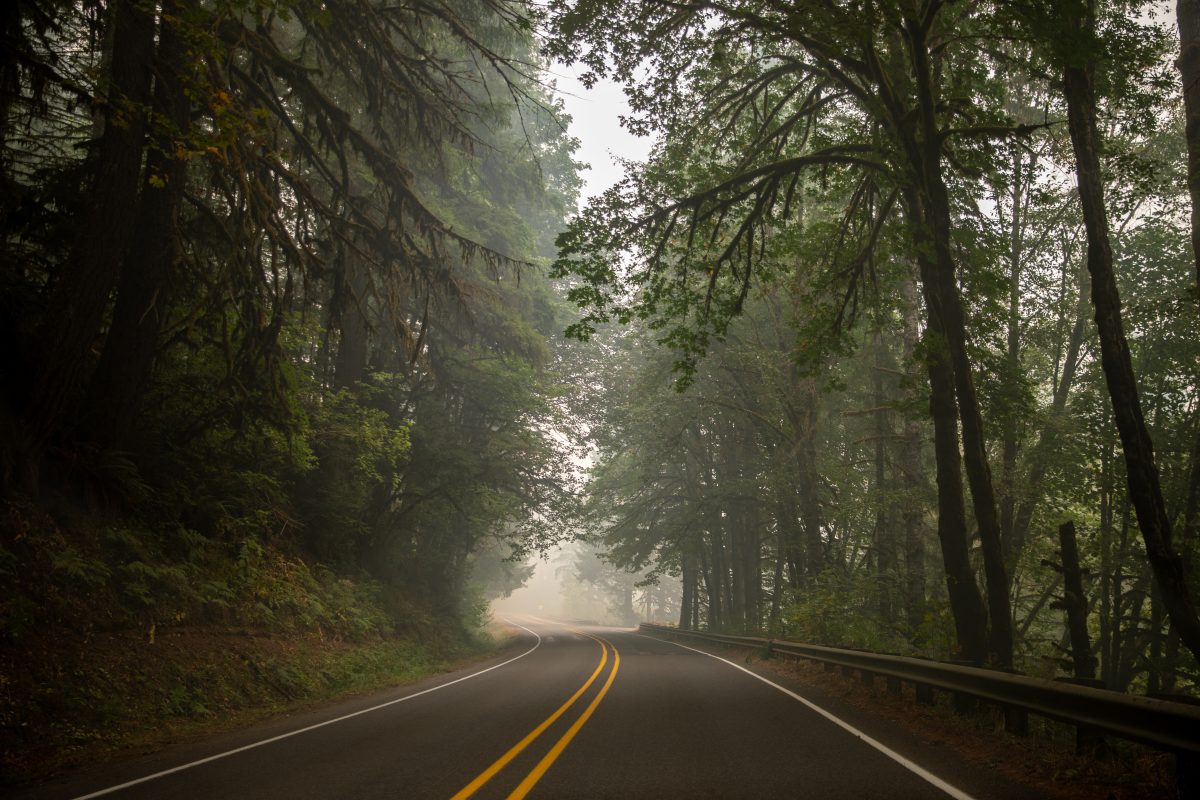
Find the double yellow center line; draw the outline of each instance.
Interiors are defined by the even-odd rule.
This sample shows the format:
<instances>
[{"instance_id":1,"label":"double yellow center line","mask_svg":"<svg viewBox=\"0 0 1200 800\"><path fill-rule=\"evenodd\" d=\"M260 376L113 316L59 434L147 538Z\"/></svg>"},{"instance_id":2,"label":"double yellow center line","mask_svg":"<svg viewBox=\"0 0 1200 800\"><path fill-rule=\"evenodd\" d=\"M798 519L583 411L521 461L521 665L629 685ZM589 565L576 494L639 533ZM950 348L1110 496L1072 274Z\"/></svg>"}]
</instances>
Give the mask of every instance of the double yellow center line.
<instances>
[{"instance_id":1,"label":"double yellow center line","mask_svg":"<svg viewBox=\"0 0 1200 800\"><path fill-rule=\"evenodd\" d=\"M607 662L611 647L613 664L606 681L596 696L571 726L521 782L513 792L509 794L507 800L520 800L527 795L553 764L592 715L610 688L619 669L620 657L616 647L605 640L583 633L601 645L601 661L587 680L567 701L473 780L451 798L451 800L464 800L474 794L531 744L581 698L602 672Z\"/></svg>"}]
</instances>

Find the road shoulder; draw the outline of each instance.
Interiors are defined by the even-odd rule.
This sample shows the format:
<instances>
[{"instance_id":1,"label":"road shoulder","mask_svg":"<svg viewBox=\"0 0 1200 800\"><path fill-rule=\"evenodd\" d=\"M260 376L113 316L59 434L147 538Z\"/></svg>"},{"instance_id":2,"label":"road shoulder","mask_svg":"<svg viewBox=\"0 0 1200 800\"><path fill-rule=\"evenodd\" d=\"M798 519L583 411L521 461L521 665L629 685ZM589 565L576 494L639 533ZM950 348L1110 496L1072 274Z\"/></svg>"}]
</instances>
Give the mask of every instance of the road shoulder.
<instances>
[{"instance_id":1,"label":"road shoulder","mask_svg":"<svg viewBox=\"0 0 1200 800\"><path fill-rule=\"evenodd\" d=\"M784 657L765 658L746 649L715 647L689 639L686 646L725 659L773 683L797 693L977 799L1022 797L1073 800L1145 800L1174 797L1168 758L1140 749L1112 754L1113 761L1105 762L1074 756L1060 726L1031 724L1031 735L1022 740L1004 733L1001 718L987 709L971 717L956 715L945 701L933 707L917 706L908 687L900 697L887 692L882 678L869 687L855 679L828 672L815 662Z\"/></svg>"}]
</instances>

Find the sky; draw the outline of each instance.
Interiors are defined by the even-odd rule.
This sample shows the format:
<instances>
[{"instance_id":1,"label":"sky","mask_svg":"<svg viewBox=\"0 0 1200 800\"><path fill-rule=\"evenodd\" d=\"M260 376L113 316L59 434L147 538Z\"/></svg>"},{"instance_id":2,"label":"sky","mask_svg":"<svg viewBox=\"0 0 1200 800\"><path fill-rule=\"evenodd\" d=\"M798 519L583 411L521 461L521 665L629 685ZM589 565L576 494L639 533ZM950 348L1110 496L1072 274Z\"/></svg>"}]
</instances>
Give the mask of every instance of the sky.
<instances>
[{"instance_id":1,"label":"sky","mask_svg":"<svg viewBox=\"0 0 1200 800\"><path fill-rule=\"evenodd\" d=\"M576 160L591 165L591 169L583 171L584 186L581 201L600 193L622 177L622 170L614 158L642 160L647 156L652 144L652 139L635 137L621 127L619 118L629 110L622 88L611 81L603 80L590 90L586 89L578 79L583 68L556 64L551 70L556 79L559 93L572 120L569 132L580 140L581 145L575 156Z\"/></svg>"}]
</instances>

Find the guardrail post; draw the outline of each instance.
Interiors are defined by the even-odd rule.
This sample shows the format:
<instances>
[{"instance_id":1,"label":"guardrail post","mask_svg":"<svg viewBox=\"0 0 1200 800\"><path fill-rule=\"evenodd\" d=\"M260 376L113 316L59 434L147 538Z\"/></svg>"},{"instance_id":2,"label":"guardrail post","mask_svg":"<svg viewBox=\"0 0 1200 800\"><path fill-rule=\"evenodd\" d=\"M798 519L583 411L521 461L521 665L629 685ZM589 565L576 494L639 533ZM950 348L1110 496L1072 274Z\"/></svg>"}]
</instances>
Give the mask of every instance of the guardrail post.
<instances>
[{"instance_id":1,"label":"guardrail post","mask_svg":"<svg viewBox=\"0 0 1200 800\"><path fill-rule=\"evenodd\" d=\"M874 674L866 670L860 670L859 673L860 680L863 685L869 687L873 686L874 682Z\"/></svg>"},{"instance_id":2,"label":"guardrail post","mask_svg":"<svg viewBox=\"0 0 1200 800\"><path fill-rule=\"evenodd\" d=\"M934 705L934 689L931 685L920 683L914 683L916 700L919 705Z\"/></svg>"},{"instance_id":3,"label":"guardrail post","mask_svg":"<svg viewBox=\"0 0 1200 800\"><path fill-rule=\"evenodd\" d=\"M1179 751L1175 755L1177 792L1178 797L1185 798L1200 796L1200 754L1193 752L1187 752Z\"/></svg>"},{"instance_id":4,"label":"guardrail post","mask_svg":"<svg viewBox=\"0 0 1200 800\"><path fill-rule=\"evenodd\" d=\"M1185 751L1176 751L1175 756L1177 796L1181 798L1200 797L1200 753ZM1147 695L1150 699L1182 703L1194 706L1200 706L1200 698L1179 693L1167 692L1154 692Z\"/></svg>"},{"instance_id":5,"label":"guardrail post","mask_svg":"<svg viewBox=\"0 0 1200 800\"><path fill-rule=\"evenodd\" d=\"M961 715L966 715L974 713L978 710L978 698L972 695L957 691L953 693L953 704L955 712ZM957 659L949 662L958 666L975 667L979 665L976 662L968 660Z\"/></svg>"},{"instance_id":6,"label":"guardrail post","mask_svg":"<svg viewBox=\"0 0 1200 800\"><path fill-rule=\"evenodd\" d=\"M892 694L901 694L902 683L899 678L889 675L886 679L887 691Z\"/></svg>"},{"instance_id":7,"label":"guardrail post","mask_svg":"<svg viewBox=\"0 0 1200 800\"><path fill-rule=\"evenodd\" d=\"M833 672L837 671L837 665L831 662L826 661L821 663L823 663L823 667L825 672Z\"/></svg>"},{"instance_id":8,"label":"guardrail post","mask_svg":"<svg viewBox=\"0 0 1200 800\"><path fill-rule=\"evenodd\" d=\"M841 668L841 671L843 676L852 678L854 674L854 670L852 667L843 665Z\"/></svg>"},{"instance_id":9,"label":"guardrail post","mask_svg":"<svg viewBox=\"0 0 1200 800\"><path fill-rule=\"evenodd\" d=\"M961 715L967 715L975 713L978 709L978 699L972 695L960 692L954 692L953 699L953 703L955 712Z\"/></svg>"},{"instance_id":10,"label":"guardrail post","mask_svg":"<svg viewBox=\"0 0 1200 800\"><path fill-rule=\"evenodd\" d=\"M1001 709L1003 714L1005 731L1011 735L1023 737L1028 735L1028 711L1022 707L1001 703ZM1022 675L1021 671L1011 668L998 668L997 671L1015 675Z\"/></svg>"},{"instance_id":11,"label":"guardrail post","mask_svg":"<svg viewBox=\"0 0 1200 800\"><path fill-rule=\"evenodd\" d=\"M1104 737L1096 728L1086 725L1076 725L1076 753L1081 754L1094 754L1104 746ZM1066 677L1056 677L1054 681L1075 685L1101 689L1105 688L1104 682L1099 679Z\"/></svg>"},{"instance_id":12,"label":"guardrail post","mask_svg":"<svg viewBox=\"0 0 1200 800\"><path fill-rule=\"evenodd\" d=\"M1016 736L1026 736L1028 733L1028 712L1024 709L1016 706L1004 704L1003 709L1005 729L1007 733Z\"/></svg>"}]
</instances>

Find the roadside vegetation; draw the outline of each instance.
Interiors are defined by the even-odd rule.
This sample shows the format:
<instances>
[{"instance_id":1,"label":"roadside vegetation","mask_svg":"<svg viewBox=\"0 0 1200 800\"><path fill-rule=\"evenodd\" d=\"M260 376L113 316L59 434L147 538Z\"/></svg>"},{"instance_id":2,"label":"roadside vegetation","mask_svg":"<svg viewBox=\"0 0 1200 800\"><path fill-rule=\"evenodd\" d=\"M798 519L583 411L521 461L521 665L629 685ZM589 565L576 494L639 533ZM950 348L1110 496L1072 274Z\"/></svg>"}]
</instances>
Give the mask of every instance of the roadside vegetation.
<instances>
[{"instance_id":1,"label":"roadside vegetation","mask_svg":"<svg viewBox=\"0 0 1200 800\"><path fill-rule=\"evenodd\" d=\"M228 713L408 678L493 645L480 632L488 600L520 584L529 571L521 559L559 536L571 495L560 428L561 307L545 274L555 235L574 208L578 182L561 107L549 89L526 5L506 0L383 6L367 1L257 3L23 0L5 7L0 75L0 327L7 353L0 367L0 745L10 766L35 753L123 741L169 720L224 718Z\"/></svg>"},{"instance_id":2,"label":"roadside vegetation","mask_svg":"<svg viewBox=\"0 0 1200 800\"><path fill-rule=\"evenodd\" d=\"M1119 691L1196 696L1200 663L1200 0L1181 0L1172 18L1158 4L1107 0L944 2L429 0L398 4L367 0L13 0L0 13L0 654L0 744L10 768L29 770L185 720L213 720L403 679L491 647L479 634L488 602L529 578L528 555L577 539L561 566L572 615L771 635L1083 679ZM575 142L551 76L557 62L624 84L631 109L623 124L655 141L650 157L580 211Z\"/></svg>"}]
</instances>

